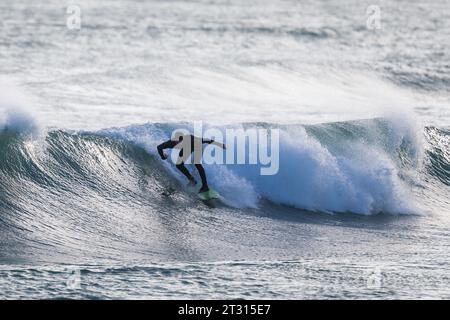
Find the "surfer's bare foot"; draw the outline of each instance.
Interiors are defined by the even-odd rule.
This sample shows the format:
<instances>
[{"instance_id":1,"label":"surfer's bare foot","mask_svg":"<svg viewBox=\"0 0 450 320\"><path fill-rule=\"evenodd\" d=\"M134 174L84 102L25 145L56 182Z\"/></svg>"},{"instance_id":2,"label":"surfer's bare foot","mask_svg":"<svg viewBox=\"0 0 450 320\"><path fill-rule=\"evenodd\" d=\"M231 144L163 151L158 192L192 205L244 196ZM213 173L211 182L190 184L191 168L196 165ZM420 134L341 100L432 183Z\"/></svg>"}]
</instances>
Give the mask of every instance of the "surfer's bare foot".
<instances>
[{"instance_id":1,"label":"surfer's bare foot","mask_svg":"<svg viewBox=\"0 0 450 320\"><path fill-rule=\"evenodd\" d=\"M200 190L199 189L199 193L201 193L209 191L209 187L207 186L202 186Z\"/></svg>"}]
</instances>

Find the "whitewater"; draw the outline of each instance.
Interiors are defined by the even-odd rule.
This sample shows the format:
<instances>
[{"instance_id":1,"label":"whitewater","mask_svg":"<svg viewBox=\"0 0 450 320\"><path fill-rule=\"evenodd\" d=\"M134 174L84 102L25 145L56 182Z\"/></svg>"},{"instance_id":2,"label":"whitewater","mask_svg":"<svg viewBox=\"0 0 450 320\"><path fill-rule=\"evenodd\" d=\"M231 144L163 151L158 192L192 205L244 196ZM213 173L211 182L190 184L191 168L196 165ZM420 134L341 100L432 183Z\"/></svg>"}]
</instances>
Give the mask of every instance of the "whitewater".
<instances>
[{"instance_id":1,"label":"whitewater","mask_svg":"<svg viewBox=\"0 0 450 320\"><path fill-rule=\"evenodd\" d=\"M162 299L233 298L338 299L450 298L449 274L450 252L450 147L449 4L445 2L379 2L383 13L381 29L371 30L366 27L366 9L370 2L352 1L344 7L337 1L276 2L202 1L183 2L80 1L81 29L71 30L66 26L66 7L57 1L0 3L0 203L0 298ZM155 146L170 138L175 129L193 130L194 121L224 134L227 129L279 130L279 169L276 175L261 175L261 165L237 164L204 164L210 185L223 196L219 206L208 207L186 188L186 181L171 161L161 161Z\"/></svg>"}]
</instances>

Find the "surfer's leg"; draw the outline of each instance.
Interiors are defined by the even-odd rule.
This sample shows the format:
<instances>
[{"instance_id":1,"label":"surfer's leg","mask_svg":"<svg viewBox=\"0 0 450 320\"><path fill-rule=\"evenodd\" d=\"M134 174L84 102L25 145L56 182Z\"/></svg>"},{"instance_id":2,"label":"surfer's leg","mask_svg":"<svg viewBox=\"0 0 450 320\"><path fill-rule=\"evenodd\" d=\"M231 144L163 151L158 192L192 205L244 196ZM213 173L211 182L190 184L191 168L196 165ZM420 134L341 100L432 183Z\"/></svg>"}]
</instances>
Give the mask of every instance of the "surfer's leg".
<instances>
[{"instance_id":1,"label":"surfer's leg","mask_svg":"<svg viewBox=\"0 0 450 320\"><path fill-rule=\"evenodd\" d=\"M184 152L184 149L182 148L179 153L179 156L176 163L176 168L184 174L182 175L185 175L189 181L189 185L192 186L197 184L195 183L197 183L195 179L188 170L185 166L185 161L189 158L190 154L189 152Z\"/></svg>"},{"instance_id":2,"label":"surfer's leg","mask_svg":"<svg viewBox=\"0 0 450 320\"><path fill-rule=\"evenodd\" d=\"M199 164L195 164L195 166L198 171L202 181L202 186L199 192L204 192L209 190L208 184L207 183L206 174L204 169L202 165L198 163Z\"/></svg>"},{"instance_id":3,"label":"surfer's leg","mask_svg":"<svg viewBox=\"0 0 450 320\"><path fill-rule=\"evenodd\" d=\"M178 164L177 163L176 168L180 171L186 176L189 181L195 184L196 183L194 178L190 173L185 166L183 162L182 162Z\"/></svg>"}]
</instances>

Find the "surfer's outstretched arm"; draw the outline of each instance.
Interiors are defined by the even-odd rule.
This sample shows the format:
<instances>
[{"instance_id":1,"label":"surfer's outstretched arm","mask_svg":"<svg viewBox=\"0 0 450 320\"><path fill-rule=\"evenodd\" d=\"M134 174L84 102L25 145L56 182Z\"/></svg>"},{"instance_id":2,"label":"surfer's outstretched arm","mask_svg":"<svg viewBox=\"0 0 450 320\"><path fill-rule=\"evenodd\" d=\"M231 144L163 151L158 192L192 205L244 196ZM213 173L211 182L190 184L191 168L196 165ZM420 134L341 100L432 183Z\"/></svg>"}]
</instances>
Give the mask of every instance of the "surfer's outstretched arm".
<instances>
[{"instance_id":1,"label":"surfer's outstretched arm","mask_svg":"<svg viewBox=\"0 0 450 320\"><path fill-rule=\"evenodd\" d=\"M224 149L226 149L226 148L225 144L217 142L213 140L205 138L203 138L202 141L202 143L211 144L218 146Z\"/></svg>"},{"instance_id":2,"label":"surfer's outstretched arm","mask_svg":"<svg viewBox=\"0 0 450 320\"><path fill-rule=\"evenodd\" d=\"M194 178L190 173L185 166L183 162L182 162L178 164L177 163L176 168L182 173L184 174L189 181L195 184L196 182Z\"/></svg>"}]
</instances>

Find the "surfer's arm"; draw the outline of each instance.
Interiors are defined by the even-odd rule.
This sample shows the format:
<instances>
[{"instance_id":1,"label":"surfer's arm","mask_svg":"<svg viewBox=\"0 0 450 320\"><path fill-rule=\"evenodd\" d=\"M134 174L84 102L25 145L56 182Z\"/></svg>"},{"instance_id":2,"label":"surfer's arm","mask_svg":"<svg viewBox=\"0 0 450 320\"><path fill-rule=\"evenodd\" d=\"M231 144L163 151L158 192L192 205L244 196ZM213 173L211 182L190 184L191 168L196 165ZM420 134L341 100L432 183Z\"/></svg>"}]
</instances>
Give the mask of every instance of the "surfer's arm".
<instances>
[{"instance_id":1,"label":"surfer's arm","mask_svg":"<svg viewBox=\"0 0 450 320\"><path fill-rule=\"evenodd\" d=\"M157 146L158 153L162 160L163 158L163 160L167 159L167 155L163 152L164 149L173 148L176 144L176 142L171 140L167 140L169 141L164 142Z\"/></svg>"},{"instance_id":2,"label":"surfer's arm","mask_svg":"<svg viewBox=\"0 0 450 320\"><path fill-rule=\"evenodd\" d=\"M202 141L202 143L211 144L215 145L224 149L226 149L226 148L225 144L214 141L215 140L207 139L203 138Z\"/></svg>"}]
</instances>

